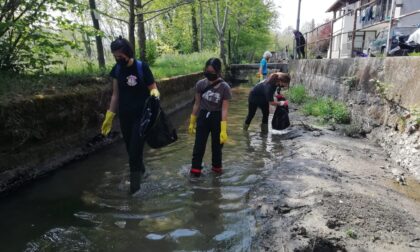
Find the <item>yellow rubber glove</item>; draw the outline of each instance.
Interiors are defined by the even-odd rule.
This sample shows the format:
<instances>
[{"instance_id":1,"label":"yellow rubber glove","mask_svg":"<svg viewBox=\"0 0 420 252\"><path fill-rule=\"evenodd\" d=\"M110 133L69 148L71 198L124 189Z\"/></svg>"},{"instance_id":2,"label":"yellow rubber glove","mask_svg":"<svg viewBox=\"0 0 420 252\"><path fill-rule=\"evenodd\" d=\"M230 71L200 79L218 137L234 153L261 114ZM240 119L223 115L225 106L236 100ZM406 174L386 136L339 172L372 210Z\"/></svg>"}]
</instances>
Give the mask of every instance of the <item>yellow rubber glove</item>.
<instances>
[{"instance_id":1,"label":"yellow rubber glove","mask_svg":"<svg viewBox=\"0 0 420 252\"><path fill-rule=\"evenodd\" d=\"M196 125L197 117L195 115L191 114L190 119L189 127L188 130L189 134L195 134L196 132Z\"/></svg>"},{"instance_id":2,"label":"yellow rubber glove","mask_svg":"<svg viewBox=\"0 0 420 252\"><path fill-rule=\"evenodd\" d=\"M101 132L104 136L107 136L110 132L112 127L112 123L115 116L115 113L111 111L108 110L106 113L105 120L103 122Z\"/></svg>"},{"instance_id":3,"label":"yellow rubber glove","mask_svg":"<svg viewBox=\"0 0 420 252\"><path fill-rule=\"evenodd\" d=\"M159 99L160 95L160 91L159 93L158 89L154 88L155 89L150 90L150 95L155 97Z\"/></svg>"},{"instance_id":4,"label":"yellow rubber glove","mask_svg":"<svg viewBox=\"0 0 420 252\"><path fill-rule=\"evenodd\" d=\"M228 140L227 129L227 121L221 121L221 126L220 139L220 143L223 144Z\"/></svg>"}]
</instances>

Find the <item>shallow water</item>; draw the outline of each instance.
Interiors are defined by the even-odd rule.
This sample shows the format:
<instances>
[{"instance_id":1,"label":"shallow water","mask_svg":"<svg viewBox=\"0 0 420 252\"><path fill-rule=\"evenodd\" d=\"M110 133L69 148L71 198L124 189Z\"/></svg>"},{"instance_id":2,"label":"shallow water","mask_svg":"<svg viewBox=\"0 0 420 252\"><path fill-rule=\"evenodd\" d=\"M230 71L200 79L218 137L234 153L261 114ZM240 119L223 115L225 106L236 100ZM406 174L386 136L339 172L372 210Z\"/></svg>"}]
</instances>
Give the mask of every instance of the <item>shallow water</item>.
<instances>
[{"instance_id":1,"label":"shallow water","mask_svg":"<svg viewBox=\"0 0 420 252\"><path fill-rule=\"evenodd\" d=\"M181 111L172 117L174 124L179 125L179 141L161 150L145 149L145 163L150 175L143 183L140 192L133 196L128 195L128 164L124 144L120 142L85 159L74 163L43 179L39 180L6 198L0 200L1 232L0 241L1 251L180 251L249 251L251 247L252 237L255 232L255 219L247 200L250 190L260 182L263 174L282 152L281 145L273 143L271 138L260 134L259 125L262 116L258 112L248 132L242 132L242 126L247 110L247 98L250 87L236 87L233 92L234 98L230 105L228 128L230 140L223 148L224 174L218 177L210 172L211 151L209 142L204 160L205 164L204 177L193 180L188 177L194 138L186 133L190 108Z\"/></svg>"}]
</instances>

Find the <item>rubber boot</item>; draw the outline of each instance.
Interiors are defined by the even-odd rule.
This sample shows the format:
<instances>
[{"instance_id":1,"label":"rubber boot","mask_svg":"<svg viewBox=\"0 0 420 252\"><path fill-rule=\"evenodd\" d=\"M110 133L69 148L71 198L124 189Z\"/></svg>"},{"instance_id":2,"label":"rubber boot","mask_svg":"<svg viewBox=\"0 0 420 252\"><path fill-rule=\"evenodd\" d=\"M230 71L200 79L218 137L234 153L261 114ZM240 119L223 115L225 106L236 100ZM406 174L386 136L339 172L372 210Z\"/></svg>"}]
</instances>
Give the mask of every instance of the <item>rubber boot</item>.
<instances>
[{"instance_id":1,"label":"rubber boot","mask_svg":"<svg viewBox=\"0 0 420 252\"><path fill-rule=\"evenodd\" d=\"M245 123L243 125L243 130L246 131L247 131L250 125Z\"/></svg>"},{"instance_id":2,"label":"rubber boot","mask_svg":"<svg viewBox=\"0 0 420 252\"><path fill-rule=\"evenodd\" d=\"M135 171L137 172L130 172L130 193L133 194L139 190L140 188L141 180L143 176L143 173L139 171Z\"/></svg>"},{"instance_id":3,"label":"rubber boot","mask_svg":"<svg viewBox=\"0 0 420 252\"><path fill-rule=\"evenodd\" d=\"M268 124L266 124L262 123L261 126L261 133L268 133Z\"/></svg>"}]
</instances>

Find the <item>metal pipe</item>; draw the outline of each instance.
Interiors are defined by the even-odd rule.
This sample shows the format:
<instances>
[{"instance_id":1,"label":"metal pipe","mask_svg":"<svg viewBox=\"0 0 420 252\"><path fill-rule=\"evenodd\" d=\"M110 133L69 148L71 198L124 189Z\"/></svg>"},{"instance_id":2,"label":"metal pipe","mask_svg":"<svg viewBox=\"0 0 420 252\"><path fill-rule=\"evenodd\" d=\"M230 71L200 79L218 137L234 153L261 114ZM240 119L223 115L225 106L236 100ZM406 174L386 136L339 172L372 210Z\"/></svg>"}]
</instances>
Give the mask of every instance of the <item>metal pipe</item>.
<instances>
[{"instance_id":1,"label":"metal pipe","mask_svg":"<svg viewBox=\"0 0 420 252\"><path fill-rule=\"evenodd\" d=\"M389 23L388 31L387 42L386 47L385 56L388 54L390 47L391 34L392 24L394 18L396 6L396 0L392 0L391 15L391 17Z\"/></svg>"}]
</instances>

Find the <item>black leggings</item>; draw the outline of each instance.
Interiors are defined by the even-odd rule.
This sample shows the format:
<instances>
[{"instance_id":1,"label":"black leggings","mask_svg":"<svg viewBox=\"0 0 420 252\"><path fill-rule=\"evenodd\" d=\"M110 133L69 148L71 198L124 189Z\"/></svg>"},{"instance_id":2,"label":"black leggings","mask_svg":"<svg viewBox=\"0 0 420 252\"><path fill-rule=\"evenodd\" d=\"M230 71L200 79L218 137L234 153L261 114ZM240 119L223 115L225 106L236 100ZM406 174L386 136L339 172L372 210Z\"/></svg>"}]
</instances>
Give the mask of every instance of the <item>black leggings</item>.
<instances>
[{"instance_id":1,"label":"black leggings","mask_svg":"<svg viewBox=\"0 0 420 252\"><path fill-rule=\"evenodd\" d=\"M202 160L205 153L206 146L208 137L211 132L212 152L212 166L216 168L222 168L222 146L224 146L220 143L221 121L221 111L210 112L203 110L201 110L198 116L197 120L196 135L194 147L193 151L192 166L191 168L196 169L202 169Z\"/></svg>"},{"instance_id":2,"label":"black leggings","mask_svg":"<svg viewBox=\"0 0 420 252\"><path fill-rule=\"evenodd\" d=\"M141 138L139 134L140 117L131 115L126 115L122 114L118 117L120 118L120 123L121 129L126 146L129 157L129 162L131 177L135 171L136 174L145 172L145 169L143 161L143 151L145 142L144 138Z\"/></svg>"},{"instance_id":3,"label":"black leggings","mask_svg":"<svg viewBox=\"0 0 420 252\"><path fill-rule=\"evenodd\" d=\"M249 102L248 105L248 114L245 123L249 125L254 117L258 107L259 108L260 108L262 112L263 116L262 121L263 124L268 124L269 110L269 103L262 103L258 104L258 103Z\"/></svg>"}]
</instances>

